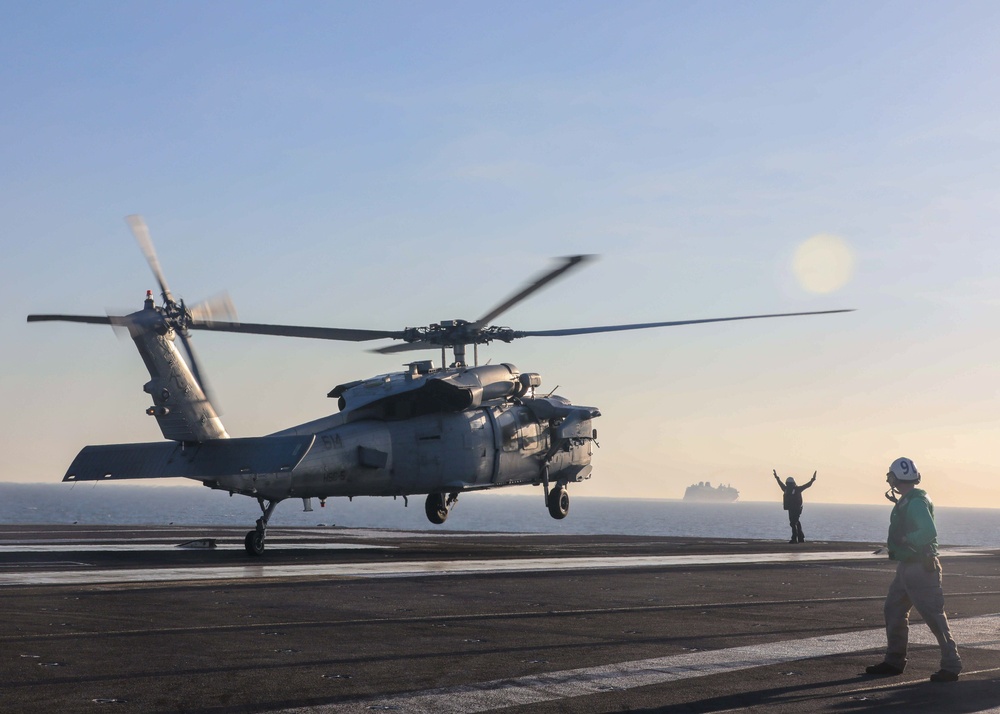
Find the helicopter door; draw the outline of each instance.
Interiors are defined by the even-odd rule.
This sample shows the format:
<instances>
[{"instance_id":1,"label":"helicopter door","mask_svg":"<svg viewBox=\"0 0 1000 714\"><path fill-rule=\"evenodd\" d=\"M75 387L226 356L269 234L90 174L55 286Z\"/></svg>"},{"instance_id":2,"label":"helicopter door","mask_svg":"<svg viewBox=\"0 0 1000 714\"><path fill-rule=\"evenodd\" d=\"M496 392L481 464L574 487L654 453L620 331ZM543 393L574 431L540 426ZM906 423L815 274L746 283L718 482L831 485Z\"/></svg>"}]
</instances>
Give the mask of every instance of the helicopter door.
<instances>
[{"instance_id":1,"label":"helicopter door","mask_svg":"<svg viewBox=\"0 0 1000 714\"><path fill-rule=\"evenodd\" d=\"M438 416L419 419L419 425L415 432L417 449L416 454L417 477L420 487L429 487L440 481L442 476L442 458L444 450L444 430L441 420Z\"/></svg>"},{"instance_id":2,"label":"helicopter door","mask_svg":"<svg viewBox=\"0 0 1000 714\"><path fill-rule=\"evenodd\" d=\"M451 414L438 414L413 419L414 459L416 466L416 479L406 481L407 487L433 491L444 488L453 490L489 484L493 475L493 429L487 429L487 416L482 412L466 412Z\"/></svg>"},{"instance_id":3,"label":"helicopter door","mask_svg":"<svg viewBox=\"0 0 1000 714\"><path fill-rule=\"evenodd\" d=\"M527 408L515 406L496 414L496 421L500 437L499 467L497 477L502 473L504 483L530 483L537 482L540 472L540 457L548 443L548 436Z\"/></svg>"},{"instance_id":4,"label":"helicopter door","mask_svg":"<svg viewBox=\"0 0 1000 714\"><path fill-rule=\"evenodd\" d=\"M496 459L493 478L494 483L506 482L516 474L517 468L519 444L517 419L515 409L497 410L493 412L497 437L496 442Z\"/></svg>"},{"instance_id":5,"label":"helicopter door","mask_svg":"<svg viewBox=\"0 0 1000 714\"><path fill-rule=\"evenodd\" d=\"M474 477L474 483L478 485L489 484L494 478L494 472L497 461L494 440L494 426L488 410L473 413L470 417L465 440L465 445L470 459Z\"/></svg>"}]
</instances>

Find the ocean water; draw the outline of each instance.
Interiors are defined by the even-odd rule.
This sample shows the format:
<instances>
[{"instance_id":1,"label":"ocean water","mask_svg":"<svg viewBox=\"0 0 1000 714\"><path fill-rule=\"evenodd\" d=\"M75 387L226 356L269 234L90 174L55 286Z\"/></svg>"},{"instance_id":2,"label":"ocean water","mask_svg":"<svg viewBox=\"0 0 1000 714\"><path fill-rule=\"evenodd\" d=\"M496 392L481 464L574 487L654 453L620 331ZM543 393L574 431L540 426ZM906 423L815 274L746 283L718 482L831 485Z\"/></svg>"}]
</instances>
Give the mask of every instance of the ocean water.
<instances>
[{"instance_id":1,"label":"ocean water","mask_svg":"<svg viewBox=\"0 0 1000 714\"><path fill-rule=\"evenodd\" d=\"M444 526L434 526L425 519L422 497L410 498L408 508L402 498L329 499L324 509L313 499L313 512L303 512L301 499L287 499L276 508L270 526L340 526L413 530L648 535L778 540L787 540L790 530L780 502L699 503L652 499L572 498L569 517L560 521L551 518L544 506L540 489L526 493L488 492L463 494ZM194 486L139 486L131 484L97 482L92 484L24 484L0 483L0 524L82 524L236 526L251 527L261 512L255 500ZM807 504L801 517L807 540L884 543L891 505ZM1000 509L935 508L940 544L1000 547Z\"/></svg>"}]
</instances>

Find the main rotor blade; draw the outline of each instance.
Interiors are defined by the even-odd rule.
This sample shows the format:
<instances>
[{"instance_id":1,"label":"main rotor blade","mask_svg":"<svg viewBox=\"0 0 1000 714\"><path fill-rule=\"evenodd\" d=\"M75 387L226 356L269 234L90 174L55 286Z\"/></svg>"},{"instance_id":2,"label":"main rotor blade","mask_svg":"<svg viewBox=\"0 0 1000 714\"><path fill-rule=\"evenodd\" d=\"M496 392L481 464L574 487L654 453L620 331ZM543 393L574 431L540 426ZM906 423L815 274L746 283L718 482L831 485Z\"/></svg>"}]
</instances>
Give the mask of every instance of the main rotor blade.
<instances>
[{"instance_id":1,"label":"main rotor blade","mask_svg":"<svg viewBox=\"0 0 1000 714\"><path fill-rule=\"evenodd\" d=\"M540 336L562 336L643 329L671 326L719 322L771 318L829 314L851 312L855 309L839 309L835 310L770 314L677 321L591 327L536 331L512 331L512 338L516 338Z\"/></svg>"},{"instance_id":2,"label":"main rotor blade","mask_svg":"<svg viewBox=\"0 0 1000 714\"><path fill-rule=\"evenodd\" d=\"M493 309L474 323L474 328L481 329L488 325L501 314L506 311L538 290L576 266L593 259L594 255L575 255L561 258L562 264L550 271L540 276L527 285L520 291Z\"/></svg>"},{"instance_id":3,"label":"main rotor blade","mask_svg":"<svg viewBox=\"0 0 1000 714\"><path fill-rule=\"evenodd\" d=\"M439 350L443 347L438 344L434 344L425 340L419 340L413 342L403 343L399 343L380 348L369 350L369 352L383 354L390 354L409 351L413 351L427 349L434 349Z\"/></svg>"},{"instance_id":4,"label":"main rotor blade","mask_svg":"<svg viewBox=\"0 0 1000 714\"><path fill-rule=\"evenodd\" d=\"M112 317L108 316L89 316L73 315L51 314L32 314L27 316L27 322L56 321L61 321L92 324L103 324L110 325L115 324Z\"/></svg>"},{"instance_id":5,"label":"main rotor blade","mask_svg":"<svg viewBox=\"0 0 1000 714\"><path fill-rule=\"evenodd\" d=\"M161 288L161 294L165 302L172 302L173 300L160 265L147 227L142 217L136 213L125 218Z\"/></svg>"},{"instance_id":6,"label":"main rotor blade","mask_svg":"<svg viewBox=\"0 0 1000 714\"><path fill-rule=\"evenodd\" d=\"M403 339L405 333L398 331L386 331L357 329L263 324L216 321L208 322L196 321L188 327L194 329L227 332L270 335L357 342L381 339Z\"/></svg>"}]
</instances>

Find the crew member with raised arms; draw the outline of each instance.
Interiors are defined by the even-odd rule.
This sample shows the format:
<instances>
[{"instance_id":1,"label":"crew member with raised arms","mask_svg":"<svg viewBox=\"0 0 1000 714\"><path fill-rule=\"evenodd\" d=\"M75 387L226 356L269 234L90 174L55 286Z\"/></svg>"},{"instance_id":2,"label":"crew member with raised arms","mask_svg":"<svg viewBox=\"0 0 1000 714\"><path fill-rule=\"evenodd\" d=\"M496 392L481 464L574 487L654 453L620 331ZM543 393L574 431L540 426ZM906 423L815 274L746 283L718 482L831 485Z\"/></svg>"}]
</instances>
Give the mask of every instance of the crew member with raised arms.
<instances>
[{"instance_id":1,"label":"crew member with raised arms","mask_svg":"<svg viewBox=\"0 0 1000 714\"><path fill-rule=\"evenodd\" d=\"M792 533L789 543L804 543L804 536L800 520L803 507L802 491L810 487L816 481L816 470L808 483L798 486L793 477L788 477L784 483L773 469L774 477L783 492L783 509L787 511Z\"/></svg>"}]
</instances>

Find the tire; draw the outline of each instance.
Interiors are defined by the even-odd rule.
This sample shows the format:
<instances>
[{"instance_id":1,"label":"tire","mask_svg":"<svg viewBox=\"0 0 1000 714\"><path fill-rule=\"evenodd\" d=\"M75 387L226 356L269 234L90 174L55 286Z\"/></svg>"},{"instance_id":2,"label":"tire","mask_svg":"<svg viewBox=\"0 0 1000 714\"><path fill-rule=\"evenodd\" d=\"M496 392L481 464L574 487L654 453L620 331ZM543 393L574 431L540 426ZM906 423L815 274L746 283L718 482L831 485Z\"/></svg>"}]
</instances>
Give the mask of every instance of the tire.
<instances>
[{"instance_id":1,"label":"tire","mask_svg":"<svg viewBox=\"0 0 1000 714\"><path fill-rule=\"evenodd\" d=\"M245 541L245 548L248 554L255 556L261 556L264 551L264 535L256 530L251 530L246 534Z\"/></svg>"},{"instance_id":2,"label":"tire","mask_svg":"<svg viewBox=\"0 0 1000 714\"><path fill-rule=\"evenodd\" d=\"M549 493L548 509L551 516L556 519L563 519L569 514L569 496L565 487L559 487Z\"/></svg>"},{"instance_id":3,"label":"tire","mask_svg":"<svg viewBox=\"0 0 1000 714\"><path fill-rule=\"evenodd\" d=\"M428 520L432 523L438 525L443 524L447 519L449 512L446 503L446 498L444 494L433 494L428 494L425 504L425 510Z\"/></svg>"}]
</instances>

